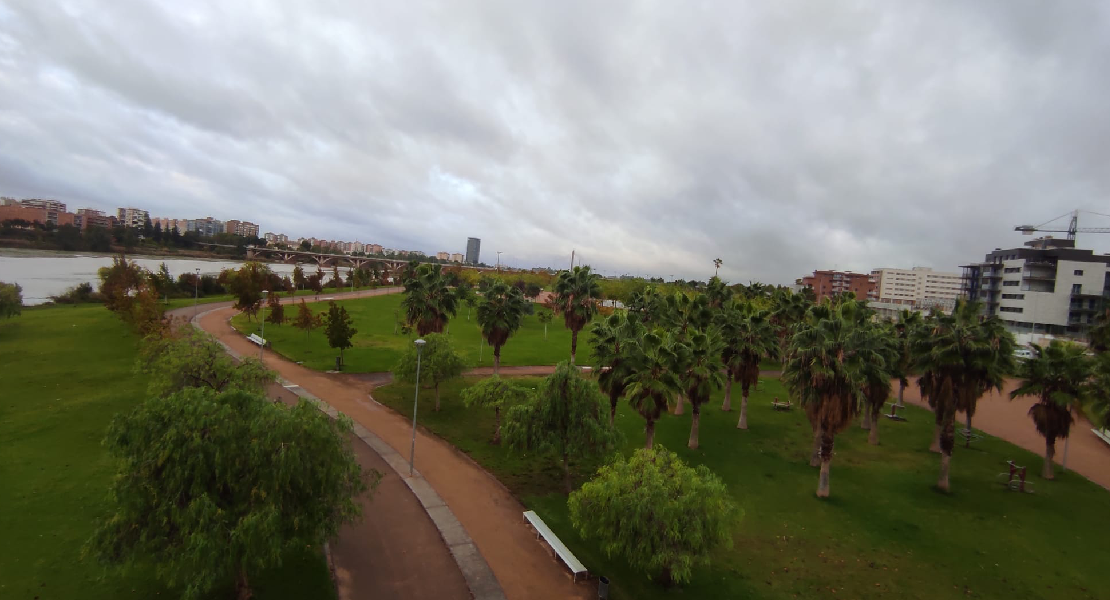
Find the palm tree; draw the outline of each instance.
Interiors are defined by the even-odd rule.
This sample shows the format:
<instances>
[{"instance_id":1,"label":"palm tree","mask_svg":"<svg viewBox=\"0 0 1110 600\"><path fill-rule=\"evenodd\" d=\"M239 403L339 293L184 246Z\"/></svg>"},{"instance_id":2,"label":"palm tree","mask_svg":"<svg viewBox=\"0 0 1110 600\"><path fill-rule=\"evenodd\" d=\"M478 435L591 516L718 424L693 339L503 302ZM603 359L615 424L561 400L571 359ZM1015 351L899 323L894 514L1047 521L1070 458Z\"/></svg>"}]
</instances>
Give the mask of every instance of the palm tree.
<instances>
[{"instance_id":1,"label":"palm tree","mask_svg":"<svg viewBox=\"0 0 1110 600\"><path fill-rule=\"evenodd\" d=\"M493 349L493 372L495 376L499 374L501 348L507 342L508 338L520 328L523 322L526 309L526 302L519 288L509 286L498 280L485 294L483 302L478 305L476 319L484 338Z\"/></svg>"},{"instance_id":2,"label":"palm tree","mask_svg":"<svg viewBox=\"0 0 1110 600\"><path fill-rule=\"evenodd\" d=\"M599 281L600 277L591 271L590 266L579 266L567 271L561 271L555 284L555 309L563 315L565 326L572 332L570 365L574 367L576 356L578 333L593 317L597 312L597 303L601 296Z\"/></svg>"},{"instance_id":3,"label":"palm tree","mask_svg":"<svg viewBox=\"0 0 1110 600\"><path fill-rule=\"evenodd\" d=\"M894 375L899 380L898 407L904 406L904 390L909 385L908 376L912 373L913 359L911 341L914 331L923 325L924 320L921 312L904 309L899 313L899 318L895 328L895 335L897 347L899 353L895 364L892 370ZM896 407L892 406L892 415Z\"/></svg>"},{"instance_id":4,"label":"palm tree","mask_svg":"<svg viewBox=\"0 0 1110 600\"><path fill-rule=\"evenodd\" d=\"M708 401L713 389L719 389L724 383L722 372L724 368L721 358L723 344L719 333L711 327L708 331L691 331L686 342L677 344L676 349L680 365L679 376L682 387L692 407L692 416L691 429L688 445L689 449L697 449L699 444L700 406Z\"/></svg>"},{"instance_id":5,"label":"palm tree","mask_svg":"<svg viewBox=\"0 0 1110 600\"><path fill-rule=\"evenodd\" d=\"M792 392L812 414L819 430L821 467L817 497L828 497L830 492L829 477L835 435L846 428L859 412L862 385L857 349L862 343L856 315L863 307L858 303L849 299L825 317L801 324L792 339L788 359L784 367L783 378Z\"/></svg>"},{"instance_id":6,"label":"palm tree","mask_svg":"<svg viewBox=\"0 0 1110 600\"><path fill-rule=\"evenodd\" d=\"M941 467L937 487L948 492L951 455L954 444L954 420L957 409L973 412L978 399L991 389L1001 389L1004 377L1012 369L1013 338L994 317L980 322L981 303L958 300L951 315L931 314L924 325L911 335L912 346L915 357L914 367L921 373L918 383L923 396L935 412L935 434L932 449L941 453Z\"/></svg>"},{"instance_id":7,"label":"palm tree","mask_svg":"<svg viewBox=\"0 0 1110 600\"><path fill-rule=\"evenodd\" d=\"M792 293L789 289L777 290L771 296L772 305L770 320L776 329L781 353L785 353L795 326L805 320L812 303L804 295Z\"/></svg>"},{"instance_id":8,"label":"palm tree","mask_svg":"<svg viewBox=\"0 0 1110 600\"><path fill-rule=\"evenodd\" d=\"M777 360L779 356L779 348L775 328L771 323L767 312L758 310L749 302L732 302L717 314L717 321L723 340L722 357L728 376L722 410L727 411L731 410L731 389L733 381L740 381L742 393L740 416L737 427L741 429L747 429L747 407L750 388L758 383L760 363L765 359Z\"/></svg>"},{"instance_id":9,"label":"palm tree","mask_svg":"<svg viewBox=\"0 0 1110 600\"><path fill-rule=\"evenodd\" d=\"M720 267L723 263L722 259L718 258L717 258L713 260L715 267L715 273L714 277L717 277L718 272Z\"/></svg>"},{"instance_id":10,"label":"palm tree","mask_svg":"<svg viewBox=\"0 0 1110 600\"><path fill-rule=\"evenodd\" d=\"M897 339L891 326L878 324L868 321L860 324L865 334L864 343L860 351L861 375L864 381L863 397L866 405L862 427L869 430L868 442L873 445L879 445L879 419L882 408L890 396L892 374L895 370L899 354Z\"/></svg>"},{"instance_id":11,"label":"palm tree","mask_svg":"<svg viewBox=\"0 0 1110 600\"><path fill-rule=\"evenodd\" d=\"M652 332L644 335L632 349L630 373L626 380L626 392L630 404L645 420L645 448L649 449L653 448L655 423L667 409L672 399L681 390L681 384L676 375L678 371L678 357L670 340Z\"/></svg>"},{"instance_id":12,"label":"palm tree","mask_svg":"<svg viewBox=\"0 0 1110 600\"><path fill-rule=\"evenodd\" d=\"M715 275L707 284L706 291L709 307L713 309L718 309L731 299L733 292L731 288Z\"/></svg>"},{"instance_id":13,"label":"palm tree","mask_svg":"<svg viewBox=\"0 0 1110 600\"><path fill-rule=\"evenodd\" d=\"M1096 325L1088 331L1088 339L1092 350L1099 353L1105 352L1110 349L1110 305L1103 307L1102 312L1097 315L1095 321Z\"/></svg>"},{"instance_id":14,"label":"palm tree","mask_svg":"<svg viewBox=\"0 0 1110 600\"><path fill-rule=\"evenodd\" d=\"M631 372L633 351L637 342L644 335L645 330L636 313L621 313L617 312L604 320L594 323L591 330L591 342L593 353L599 367L598 382L602 391L608 395L610 402L610 425L614 422L618 402L628 385L627 380Z\"/></svg>"},{"instance_id":15,"label":"palm tree","mask_svg":"<svg viewBox=\"0 0 1110 600\"><path fill-rule=\"evenodd\" d=\"M1054 339L1046 348L1033 343L1034 356L1023 363L1020 370L1022 382L1010 395L1011 399L1022 396L1035 396L1039 401L1031 407L1028 414L1033 420L1037 430L1046 440L1046 448L1042 476L1046 479L1054 479L1052 463L1055 450L1055 440L1060 437L1068 438L1073 421L1072 408L1085 402L1089 396L1089 381L1093 372L1093 360L1085 354L1085 348L1077 344Z\"/></svg>"},{"instance_id":16,"label":"palm tree","mask_svg":"<svg viewBox=\"0 0 1110 600\"><path fill-rule=\"evenodd\" d=\"M416 327L418 334L422 336L432 333L441 333L451 317L455 315L457 310L457 297L455 291L447 286L447 281L441 271L441 265L421 265L405 283L405 297L402 302L407 323Z\"/></svg>"}]
</instances>

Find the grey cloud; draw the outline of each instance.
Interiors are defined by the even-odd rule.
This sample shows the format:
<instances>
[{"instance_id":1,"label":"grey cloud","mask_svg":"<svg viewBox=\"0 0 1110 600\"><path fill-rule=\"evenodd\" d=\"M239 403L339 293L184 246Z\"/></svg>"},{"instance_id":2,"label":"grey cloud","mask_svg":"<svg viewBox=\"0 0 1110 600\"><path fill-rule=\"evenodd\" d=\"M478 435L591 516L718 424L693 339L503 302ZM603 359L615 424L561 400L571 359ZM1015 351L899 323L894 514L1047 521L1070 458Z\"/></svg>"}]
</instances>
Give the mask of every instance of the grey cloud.
<instances>
[{"instance_id":1,"label":"grey cloud","mask_svg":"<svg viewBox=\"0 0 1110 600\"><path fill-rule=\"evenodd\" d=\"M1023 239L1010 229L1020 222L1039 222L1076 207L1100 210L1110 190L1106 63L1110 50L1110 15L1104 2L961 2L762 3L584 2L376 2L291 0L258 4L124 0L59 5L28 0L0 0L0 194L54 196L76 205L143 206L160 215L246 218L287 234L352 239L423 250L462 250L467 236L481 236L487 262L500 250L511 265L565 265L571 249L605 272L706 278L718 256L729 280L785 283L814 269L923 265L947 269ZM1087 235L1080 243L1106 252L1110 242Z\"/></svg>"}]
</instances>

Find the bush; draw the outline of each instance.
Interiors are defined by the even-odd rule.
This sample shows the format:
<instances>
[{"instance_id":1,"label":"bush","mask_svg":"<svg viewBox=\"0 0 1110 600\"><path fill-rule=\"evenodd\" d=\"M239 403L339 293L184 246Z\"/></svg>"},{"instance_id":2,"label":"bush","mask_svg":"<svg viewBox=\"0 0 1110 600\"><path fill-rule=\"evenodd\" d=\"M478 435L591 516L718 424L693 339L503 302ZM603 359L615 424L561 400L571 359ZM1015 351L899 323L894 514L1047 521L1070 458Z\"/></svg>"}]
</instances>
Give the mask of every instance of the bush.
<instances>
[{"instance_id":1,"label":"bush","mask_svg":"<svg viewBox=\"0 0 1110 600\"><path fill-rule=\"evenodd\" d=\"M91 284L85 282L67 289L63 294L50 297L52 302L59 304L68 304L97 303L102 302L101 296L96 292Z\"/></svg>"}]
</instances>

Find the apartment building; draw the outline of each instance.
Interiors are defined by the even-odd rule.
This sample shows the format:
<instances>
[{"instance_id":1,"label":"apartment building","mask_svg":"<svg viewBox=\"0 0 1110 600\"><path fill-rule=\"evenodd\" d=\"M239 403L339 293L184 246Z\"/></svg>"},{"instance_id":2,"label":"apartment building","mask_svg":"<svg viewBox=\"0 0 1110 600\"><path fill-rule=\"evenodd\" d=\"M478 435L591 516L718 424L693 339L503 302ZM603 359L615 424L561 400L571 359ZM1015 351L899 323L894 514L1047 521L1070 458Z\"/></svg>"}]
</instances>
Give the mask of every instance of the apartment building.
<instances>
[{"instance_id":1,"label":"apartment building","mask_svg":"<svg viewBox=\"0 0 1110 600\"><path fill-rule=\"evenodd\" d=\"M74 219L74 225L80 229L84 230L91 226L106 228L113 228L116 222L115 216L106 215L103 211L87 208L77 209Z\"/></svg>"},{"instance_id":2,"label":"apartment building","mask_svg":"<svg viewBox=\"0 0 1110 600\"><path fill-rule=\"evenodd\" d=\"M464 258L463 254L459 253L452 253L448 259L452 262L459 263L463 263Z\"/></svg>"},{"instance_id":3,"label":"apartment building","mask_svg":"<svg viewBox=\"0 0 1110 600\"><path fill-rule=\"evenodd\" d=\"M440 260L444 260L445 261L450 260L450 253L441 251L436 253L436 258Z\"/></svg>"},{"instance_id":4,"label":"apartment building","mask_svg":"<svg viewBox=\"0 0 1110 600\"><path fill-rule=\"evenodd\" d=\"M147 219L149 219L149 215L148 211L135 208L117 208L117 217L119 224L126 227L139 228L143 228Z\"/></svg>"},{"instance_id":5,"label":"apartment building","mask_svg":"<svg viewBox=\"0 0 1110 600\"><path fill-rule=\"evenodd\" d=\"M45 211L45 222L58 226L66 224L72 225L74 215L68 213L66 204L57 200L47 199L25 199L20 202L23 207L38 209Z\"/></svg>"},{"instance_id":6,"label":"apartment building","mask_svg":"<svg viewBox=\"0 0 1110 600\"><path fill-rule=\"evenodd\" d=\"M1095 255L1092 250L1076 249L1074 240L1044 237L1026 243L1022 248L998 249L986 255L984 261L963 266L963 292L968 298L983 302L985 314L999 316L1011 331L1020 332L1081 335L1089 329L1106 298L1110 296L1110 255Z\"/></svg>"},{"instance_id":7,"label":"apartment building","mask_svg":"<svg viewBox=\"0 0 1110 600\"><path fill-rule=\"evenodd\" d=\"M250 222L237 220L228 220L225 224L225 229L226 233L247 237L257 238L259 233L259 225Z\"/></svg>"},{"instance_id":8,"label":"apartment building","mask_svg":"<svg viewBox=\"0 0 1110 600\"><path fill-rule=\"evenodd\" d=\"M222 221L213 218L210 216L203 219L191 219L186 221L186 232L195 232L204 237L212 237L220 233L226 232L226 224Z\"/></svg>"},{"instance_id":9,"label":"apartment building","mask_svg":"<svg viewBox=\"0 0 1110 600\"><path fill-rule=\"evenodd\" d=\"M366 244L366 254L379 255L383 254L384 248L379 244Z\"/></svg>"},{"instance_id":10,"label":"apartment building","mask_svg":"<svg viewBox=\"0 0 1110 600\"><path fill-rule=\"evenodd\" d=\"M27 206L17 203L0 205L0 221L13 220L21 220L30 223L51 224L55 226L73 225L75 215L64 211L60 213L46 208L31 206Z\"/></svg>"},{"instance_id":11,"label":"apartment building","mask_svg":"<svg viewBox=\"0 0 1110 600\"><path fill-rule=\"evenodd\" d=\"M914 267L910 269L882 268L871 271L870 277L875 287L874 300L880 303L897 305L914 310L926 310L935 306L947 311L951 310L962 291L962 275L954 272L940 272L924 267Z\"/></svg>"},{"instance_id":12,"label":"apartment building","mask_svg":"<svg viewBox=\"0 0 1110 600\"><path fill-rule=\"evenodd\" d=\"M853 292L858 300L874 299L875 284L868 274L825 270L815 270L813 274L796 280L795 289L809 288L813 290L817 302L844 293Z\"/></svg>"}]
</instances>

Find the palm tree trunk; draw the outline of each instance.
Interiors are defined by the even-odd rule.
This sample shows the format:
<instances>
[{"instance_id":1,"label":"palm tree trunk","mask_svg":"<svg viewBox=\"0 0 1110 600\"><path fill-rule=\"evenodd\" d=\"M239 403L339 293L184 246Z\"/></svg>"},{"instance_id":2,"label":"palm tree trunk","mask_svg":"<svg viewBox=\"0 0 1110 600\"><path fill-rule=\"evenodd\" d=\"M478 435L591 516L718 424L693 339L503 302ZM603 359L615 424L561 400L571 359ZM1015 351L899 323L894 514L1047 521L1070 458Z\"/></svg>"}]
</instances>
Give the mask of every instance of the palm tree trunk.
<instances>
[{"instance_id":1,"label":"palm tree trunk","mask_svg":"<svg viewBox=\"0 0 1110 600\"><path fill-rule=\"evenodd\" d=\"M568 459L568 455L564 452L562 459L562 462L564 474L564 483L565 491L568 495L572 492L572 488L571 477L569 469Z\"/></svg>"},{"instance_id":2,"label":"palm tree trunk","mask_svg":"<svg viewBox=\"0 0 1110 600\"><path fill-rule=\"evenodd\" d=\"M500 444L501 440L501 432L500 411L500 407L495 405L495 432L493 440L493 444Z\"/></svg>"},{"instance_id":3,"label":"palm tree trunk","mask_svg":"<svg viewBox=\"0 0 1110 600\"><path fill-rule=\"evenodd\" d=\"M861 428L865 430L870 430L872 427L872 413L869 405L863 412L861 424Z\"/></svg>"},{"instance_id":4,"label":"palm tree trunk","mask_svg":"<svg viewBox=\"0 0 1110 600\"><path fill-rule=\"evenodd\" d=\"M1055 451L1055 438L1050 439L1046 439L1046 449L1042 477L1049 480L1054 479L1053 462Z\"/></svg>"},{"instance_id":5,"label":"palm tree trunk","mask_svg":"<svg viewBox=\"0 0 1110 600\"><path fill-rule=\"evenodd\" d=\"M240 567L236 581L236 596L238 600L249 600L253 595L245 569Z\"/></svg>"},{"instance_id":6,"label":"palm tree trunk","mask_svg":"<svg viewBox=\"0 0 1110 600\"><path fill-rule=\"evenodd\" d=\"M493 372L494 376L499 376L500 358L500 352L501 346L499 345L494 347L493 366Z\"/></svg>"},{"instance_id":7,"label":"palm tree trunk","mask_svg":"<svg viewBox=\"0 0 1110 600\"><path fill-rule=\"evenodd\" d=\"M823 433L820 438L820 466L819 483L816 495L820 498L827 498L830 494L830 469L834 438L830 435L826 435Z\"/></svg>"},{"instance_id":8,"label":"palm tree trunk","mask_svg":"<svg viewBox=\"0 0 1110 600\"><path fill-rule=\"evenodd\" d=\"M699 445L699 441L698 437L699 433L700 411L700 404L691 402L692 410L692 419L690 436L688 443L688 447L693 450L697 449Z\"/></svg>"},{"instance_id":9,"label":"palm tree trunk","mask_svg":"<svg viewBox=\"0 0 1110 600\"><path fill-rule=\"evenodd\" d=\"M942 426L938 422L935 426L934 436L932 443L929 449L930 452L939 453L940 451L940 439Z\"/></svg>"},{"instance_id":10,"label":"palm tree trunk","mask_svg":"<svg viewBox=\"0 0 1110 600\"><path fill-rule=\"evenodd\" d=\"M820 465L820 445L823 433L820 427L814 427L814 439L810 462L810 466L816 467Z\"/></svg>"},{"instance_id":11,"label":"palm tree trunk","mask_svg":"<svg viewBox=\"0 0 1110 600\"><path fill-rule=\"evenodd\" d=\"M682 394L676 394L676 403L673 415L680 415L684 414L684 402L685 396Z\"/></svg>"},{"instance_id":12,"label":"palm tree trunk","mask_svg":"<svg viewBox=\"0 0 1110 600\"><path fill-rule=\"evenodd\" d=\"M881 406L875 406L874 409L871 420L868 438L868 443L871 445L879 445L879 421L878 417L880 413Z\"/></svg>"},{"instance_id":13,"label":"palm tree trunk","mask_svg":"<svg viewBox=\"0 0 1110 600\"><path fill-rule=\"evenodd\" d=\"M897 407L904 407L904 393L906 386L903 382L899 382L899 393L898 398ZM892 415L894 410L892 406Z\"/></svg>"},{"instance_id":14,"label":"palm tree trunk","mask_svg":"<svg viewBox=\"0 0 1110 600\"><path fill-rule=\"evenodd\" d=\"M438 381L434 384L435 396L435 410L437 413L440 409L440 400L439 385Z\"/></svg>"},{"instance_id":15,"label":"palm tree trunk","mask_svg":"<svg viewBox=\"0 0 1110 600\"><path fill-rule=\"evenodd\" d=\"M572 367L575 366L576 354L578 331L576 330L572 330L571 351L571 357L570 364Z\"/></svg>"},{"instance_id":16,"label":"palm tree trunk","mask_svg":"<svg viewBox=\"0 0 1110 600\"><path fill-rule=\"evenodd\" d=\"M969 448L970 446L972 426L972 415L969 411L966 416L966 429L967 435L965 438L965 448Z\"/></svg>"},{"instance_id":17,"label":"palm tree trunk","mask_svg":"<svg viewBox=\"0 0 1110 600\"><path fill-rule=\"evenodd\" d=\"M646 439L645 444L645 448L650 451L653 447L655 428L655 424L654 420L650 420L646 422L645 431L645 435Z\"/></svg>"},{"instance_id":18,"label":"palm tree trunk","mask_svg":"<svg viewBox=\"0 0 1110 600\"><path fill-rule=\"evenodd\" d=\"M747 410L749 394L745 391L743 391L741 399L741 405L739 418L737 428L745 430L748 429L747 416Z\"/></svg>"},{"instance_id":19,"label":"palm tree trunk","mask_svg":"<svg viewBox=\"0 0 1110 600\"><path fill-rule=\"evenodd\" d=\"M1067 469L1067 462L1068 450L1070 435L1067 437L1065 437L1065 445L1063 453L1062 462L1062 468L1065 472Z\"/></svg>"},{"instance_id":20,"label":"palm tree trunk","mask_svg":"<svg viewBox=\"0 0 1110 600\"><path fill-rule=\"evenodd\" d=\"M937 485L939 489L945 492L950 491L950 485L949 478L951 454L947 453L941 453L941 462L940 473Z\"/></svg>"},{"instance_id":21,"label":"palm tree trunk","mask_svg":"<svg viewBox=\"0 0 1110 600\"><path fill-rule=\"evenodd\" d=\"M726 375L725 389L724 400L722 406L722 411L727 412L731 410L731 392L733 381L731 374Z\"/></svg>"},{"instance_id":22,"label":"palm tree trunk","mask_svg":"<svg viewBox=\"0 0 1110 600\"><path fill-rule=\"evenodd\" d=\"M610 392L610 408L609 423L611 427L614 423L616 410L619 399L619 395L614 392Z\"/></svg>"}]
</instances>

